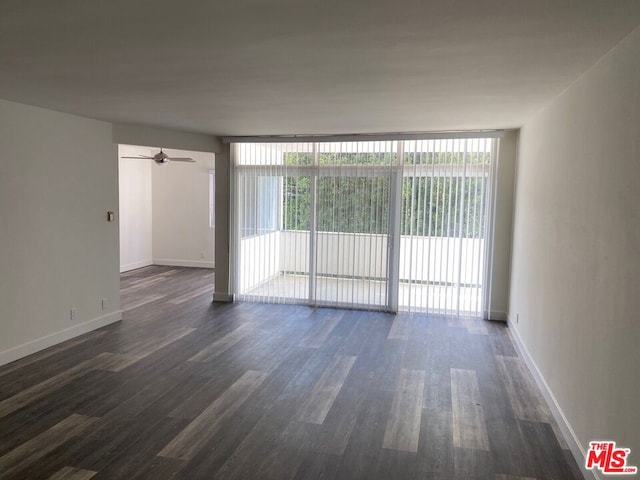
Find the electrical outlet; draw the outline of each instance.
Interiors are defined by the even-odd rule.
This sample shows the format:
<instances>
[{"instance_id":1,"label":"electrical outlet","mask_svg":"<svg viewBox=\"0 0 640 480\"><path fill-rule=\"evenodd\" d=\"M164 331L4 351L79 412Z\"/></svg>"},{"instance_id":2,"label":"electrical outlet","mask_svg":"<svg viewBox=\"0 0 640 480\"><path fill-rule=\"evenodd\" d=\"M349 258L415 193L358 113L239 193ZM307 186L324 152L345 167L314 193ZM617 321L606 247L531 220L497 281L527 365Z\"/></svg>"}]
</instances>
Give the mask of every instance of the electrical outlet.
<instances>
[{"instance_id":1,"label":"electrical outlet","mask_svg":"<svg viewBox=\"0 0 640 480\"><path fill-rule=\"evenodd\" d=\"M108 299L106 298L102 298L101 305L102 310L107 310L108 306Z\"/></svg>"},{"instance_id":2,"label":"electrical outlet","mask_svg":"<svg viewBox=\"0 0 640 480\"><path fill-rule=\"evenodd\" d=\"M77 318L78 313L77 308L71 308L70 311L70 320L76 320Z\"/></svg>"}]
</instances>

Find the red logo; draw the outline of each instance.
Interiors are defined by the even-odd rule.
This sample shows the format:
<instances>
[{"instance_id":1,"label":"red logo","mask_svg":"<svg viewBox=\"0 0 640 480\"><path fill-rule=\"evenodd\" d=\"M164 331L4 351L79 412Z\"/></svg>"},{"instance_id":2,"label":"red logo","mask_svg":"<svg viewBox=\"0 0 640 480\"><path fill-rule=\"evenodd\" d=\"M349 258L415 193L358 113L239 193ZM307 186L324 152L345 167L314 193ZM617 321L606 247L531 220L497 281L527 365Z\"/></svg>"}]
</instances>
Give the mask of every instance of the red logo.
<instances>
[{"instance_id":1,"label":"red logo","mask_svg":"<svg viewBox=\"0 0 640 480\"><path fill-rule=\"evenodd\" d=\"M605 474L636 474L638 469L634 466L626 466L627 458L630 452L630 448L616 448L615 442L609 441L591 441L589 449L587 453L585 465L587 469L592 470L597 467Z\"/></svg>"}]
</instances>

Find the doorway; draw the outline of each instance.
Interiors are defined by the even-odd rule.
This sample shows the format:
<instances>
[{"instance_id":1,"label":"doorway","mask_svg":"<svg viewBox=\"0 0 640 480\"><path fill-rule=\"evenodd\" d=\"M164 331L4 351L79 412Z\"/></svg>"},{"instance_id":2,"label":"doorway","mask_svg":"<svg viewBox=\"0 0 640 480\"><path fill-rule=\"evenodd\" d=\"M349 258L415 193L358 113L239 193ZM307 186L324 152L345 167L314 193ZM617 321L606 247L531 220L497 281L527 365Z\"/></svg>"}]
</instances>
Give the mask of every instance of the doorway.
<instances>
[{"instance_id":1,"label":"doorway","mask_svg":"<svg viewBox=\"0 0 640 480\"><path fill-rule=\"evenodd\" d=\"M215 225L213 188L215 187L214 177L215 155L211 153L169 149L162 150L172 158L191 158L193 162L170 161L165 164L159 164L148 158L159 152L161 147L119 145L120 272L124 272L151 265L207 268L214 269L214 241Z\"/></svg>"}]
</instances>

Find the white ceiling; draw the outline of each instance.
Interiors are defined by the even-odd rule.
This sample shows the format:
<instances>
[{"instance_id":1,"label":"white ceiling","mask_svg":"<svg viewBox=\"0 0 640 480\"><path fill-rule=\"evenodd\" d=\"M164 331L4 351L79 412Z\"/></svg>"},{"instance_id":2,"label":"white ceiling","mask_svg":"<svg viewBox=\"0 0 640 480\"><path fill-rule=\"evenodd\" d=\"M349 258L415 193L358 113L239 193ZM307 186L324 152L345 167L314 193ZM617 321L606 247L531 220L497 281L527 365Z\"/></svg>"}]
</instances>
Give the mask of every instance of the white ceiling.
<instances>
[{"instance_id":1,"label":"white ceiling","mask_svg":"<svg viewBox=\"0 0 640 480\"><path fill-rule=\"evenodd\" d=\"M0 98L111 121L146 124L191 131L229 135L388 132L517 127L558 94L640 23L640 0L395 0L224 0L214 1L126 0L4 1L0 3Z\"/></svg>"}]
</instances>

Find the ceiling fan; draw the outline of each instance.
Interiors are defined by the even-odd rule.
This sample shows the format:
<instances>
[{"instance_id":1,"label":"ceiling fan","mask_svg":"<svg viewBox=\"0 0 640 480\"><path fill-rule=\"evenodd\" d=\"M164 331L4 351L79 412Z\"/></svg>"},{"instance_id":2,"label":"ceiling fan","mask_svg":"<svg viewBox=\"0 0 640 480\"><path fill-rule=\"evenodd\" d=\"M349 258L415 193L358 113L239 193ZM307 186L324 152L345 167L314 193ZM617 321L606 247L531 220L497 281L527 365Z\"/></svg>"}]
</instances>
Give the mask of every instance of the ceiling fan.
<instances>
[{"instance_id":1,"label":"ceiling fan","mask_svg":"<svg viewBox=\"0 0 640 480\"><path fill-rule=\"evenodd\" d=\"M184 157L169 157L161 148L160 152L152 156L140 155L136 157L131 157L125 156L120 158L127 159L149 159L154 161L158 164L166 164L170 161L185 162L196 163L192 158Z\"/></svg>"}]
</instances>

